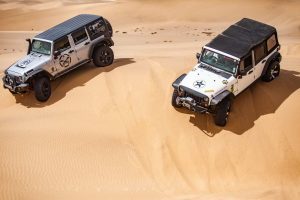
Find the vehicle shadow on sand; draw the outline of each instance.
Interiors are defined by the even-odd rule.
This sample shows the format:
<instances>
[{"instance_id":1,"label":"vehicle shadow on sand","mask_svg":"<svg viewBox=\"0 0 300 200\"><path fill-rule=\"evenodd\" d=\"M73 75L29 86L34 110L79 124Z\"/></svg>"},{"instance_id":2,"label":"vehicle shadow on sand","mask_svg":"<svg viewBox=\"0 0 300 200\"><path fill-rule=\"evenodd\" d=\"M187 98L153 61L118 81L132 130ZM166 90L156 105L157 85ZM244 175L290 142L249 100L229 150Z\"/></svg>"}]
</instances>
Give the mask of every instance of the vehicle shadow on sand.
<instances>
[{"instance_id":1,"label":"vehicle shadow on sand","mask_svg":"<svg viewBox=\"0 0 300 200\"><path fill-rule=\"evenodd\" d=\"M273 81L268 83L262 81L258 81L251 86L235 98L233 102L233 106L231 112L229 116L229 121L225 127L219 127L214 124L213 116L209 114L196 114L186 109L182 108L176 110L182 113L194 115L190 117L190 122L200 129L203 132L209 136L212 137L223 130L227 130L234 133L238 135L242 134L254 126L254 122L261 116L274 113L286 99L298 89L300 88L300 72L292 71L281 69L281 73L279 77Z\"/></svg>"},{"instance_id":2,"label":"vehicle shadow on sand","mask_svg":"<svg viewBox=\"0 0 300 200\"><path fill-rule=\"evenodd\" d=\"M109 72L119 67L125 66L135 62L133 58L117 58L112 65L106 67L100 68L96 67L91 63L86 64L63 76L57 79L51 83L52 90L52 94L47 102L41 102L37 101L34 95L34 92L30 92L23 95L15 95L16 103L19 103L29 108L34 107L39 108L51 105L55 103L64 98L69 91L77 87L84 86L87 82L95 77L99 74Z\"/></svg>"}]
</instances>

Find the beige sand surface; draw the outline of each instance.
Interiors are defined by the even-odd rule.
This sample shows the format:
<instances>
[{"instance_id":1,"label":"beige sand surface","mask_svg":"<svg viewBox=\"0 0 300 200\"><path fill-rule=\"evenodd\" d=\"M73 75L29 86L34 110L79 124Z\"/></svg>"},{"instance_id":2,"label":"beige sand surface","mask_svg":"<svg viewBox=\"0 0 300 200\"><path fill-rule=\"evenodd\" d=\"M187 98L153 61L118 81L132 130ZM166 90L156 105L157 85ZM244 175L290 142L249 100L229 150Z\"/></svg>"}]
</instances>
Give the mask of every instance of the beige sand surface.
<instances>
[{"instance_id":1,"label":"beige sand surface","mask_svg":"<svg viewBox=\"0 0 300 200\"><path fill-rule=\"evenodd\" d=\"M100 69L89 64L53 82L53 94L47 103L38 103L32 94L14 97L6 90L0 87L0 199L36 200L49 199L195 199L204 200L262 199L267 200L300 199L300 14L300 2L291 0L281 1L272 0L262 1L213 0L209 1L186 0L134 1L102 1L98 3L94 1L47 1L43 0L15 1L1 0L0 5L0 76L3 77L3 70L27 52L25 39L77 14L84 13L100 14L109 19L114 27L115 53L116 60L112 66ZM215 126L210 115L197 115L185 110L175 110L170 103L172 91L171 83L176 77L192 68L196 64L195 53L217 34L243 17L249 17L271 24L278 28L283 57L281 76L272 83L258 82L236 98L228 126L223 129ZM213 138L205 134L214 134Z\"/></svg>"}]
</instances>

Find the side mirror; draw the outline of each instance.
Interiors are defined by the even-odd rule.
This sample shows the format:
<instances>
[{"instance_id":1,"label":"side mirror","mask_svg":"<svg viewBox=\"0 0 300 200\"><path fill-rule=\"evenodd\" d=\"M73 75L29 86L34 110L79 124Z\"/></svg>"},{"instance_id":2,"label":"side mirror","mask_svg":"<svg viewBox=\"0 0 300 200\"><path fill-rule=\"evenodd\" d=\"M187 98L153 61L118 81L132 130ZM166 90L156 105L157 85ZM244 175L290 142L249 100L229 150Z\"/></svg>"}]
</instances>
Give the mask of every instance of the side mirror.
<instances>
[{"instance_id":1,"label":"side mirror","mask_svg":"<svg viewBox=\"0 0 300 200\"><path fill-rule=\"evenodd\" d=\"M27 38L26 40L28 43L27 55L30 54L32 48L32 44L31 39Z\"/></svg>"},{"instance_id":2,"label":"side mirror","mask_svg":"<svg viewBox=\"0 0 300 200\"><path fill-rule=\"evenodd\" d=\"M61 52L59 51L55 51L54 54L54 59L58 59L56 58L61 55Z\"/></svg>"},{"instance_id":3,"label":"side mirror","mask_svg":"<svg viewBox=\"0 0 300 200\"><path fill-rule=\"evenodd\" d=\"M246 73L244 69L240 69L239 72L240 75L242 76L246 75Z\"/></svg>"},{"instance_id":4,"label":"side mirror","mask_svg":"<svg viewBox=\"0 0 300 200\"><path fill-rule=\"evenodd\" d=\"M199 64L199 60L201 57L201 53L196 53L196 57Z\"/></svg>"}]
</instances>

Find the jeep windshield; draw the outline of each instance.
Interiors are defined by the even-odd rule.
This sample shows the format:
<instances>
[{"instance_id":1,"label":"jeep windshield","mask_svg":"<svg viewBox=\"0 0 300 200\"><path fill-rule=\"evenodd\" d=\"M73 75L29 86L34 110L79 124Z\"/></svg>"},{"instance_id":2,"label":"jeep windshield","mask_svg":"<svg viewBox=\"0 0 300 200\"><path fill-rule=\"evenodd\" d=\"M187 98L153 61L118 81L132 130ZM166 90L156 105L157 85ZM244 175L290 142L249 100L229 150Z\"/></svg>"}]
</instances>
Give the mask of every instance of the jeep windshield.
<instances>
[{"instance_id":1,"label":"jeep windshield","mask_svg":"<svg viewBox=\"0 0 300 200\"><path fill-rule=\"evenodd\" d=\"M233 74L237 72L236 71L238 66L238 60L236 60L234 59L218 53L205 49L202 54L201 61L216 68L220 69Z\"/></svg>"},{"instance_id":2,"label":"jeep windshield","mask_svg":"<svg viewBox=\"0 0 300 200\"><path fill-rule=\"evenodd\" d=\"M51 44L52 43L38 40L33 40L32 44L32 48L31 51L34 52L42 54L49 55L51 54Z\"/></svg>"}]
</instances>

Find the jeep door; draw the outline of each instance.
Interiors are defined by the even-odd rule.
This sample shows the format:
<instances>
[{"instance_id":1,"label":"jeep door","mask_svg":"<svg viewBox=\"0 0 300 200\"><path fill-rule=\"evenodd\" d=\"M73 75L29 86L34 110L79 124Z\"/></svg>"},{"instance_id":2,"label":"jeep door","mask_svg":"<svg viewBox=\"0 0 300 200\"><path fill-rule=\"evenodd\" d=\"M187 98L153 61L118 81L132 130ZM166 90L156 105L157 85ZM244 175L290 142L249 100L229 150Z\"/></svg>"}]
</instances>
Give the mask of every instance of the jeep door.
<instances>
[{"instance_id":1,"label":"jeep door","mask_svg":"<svg viewBox=\"0 0 300 200\"><path fill-rule=\"evenodd\" d=\"M267 52L266 49L266 43L264 40L264 42L255 47L253 51L254 53L254 60L255 64L254 69L254 78L256 79L260 77L263 70L264 64L265 66Z\"/></svg>"},{"instance_id":2,"label":"jeep door","mask_svg":"<svg viewBox=\"0 0 300 200\"><path fill-rule=\"evenodd\" d=\"M240 64L238 72L239 73L237 81L237 91L235 91L235 95L239 94L241 92L247 88L250 84L254 82L254 77L253 60L252 55L250 52L248 55L243 58L240 62Z\"/></svg>"},{"instance_id":3,"label":"jeep door","mask_svg":"<svg viewBox=\"0 0 300 200\"><path fill-rule=\"evenodd\" d=\"M89 53L90 43L90 39L87 34L86 30L84 27L76 31L71 34L72 38L73 41L75 46L74 46L77 57L79 62L89 59Z\"/></svg>"},{"instance_id":4,"label":"jeep door","mask_svg":"<svg viewBox=\"0 0 300 200\"><path fill-rule=\"evenodd\" d=\"M75 51L73 46L71 46L68 36L66 36L54 42L54 56L55 74L53 75L56 75L63 72L68 69L74 65L78 63L78 59L77 59Z\"/></svg>"},{"instance_id":5,"label":"jeep door","mask_svg":"<svg viewBox=\"0 0 300 200\"><path fill-rule=\"evenodd\" d=\"M263 70L265 66L266 62L271 55L276 51L276 48L278 45L276 34L274 33L265 41L259 45L254 49L255 67L254 66L255 75L255 79L257 79L261 77Z\"/></svg>"}]
</instances>

